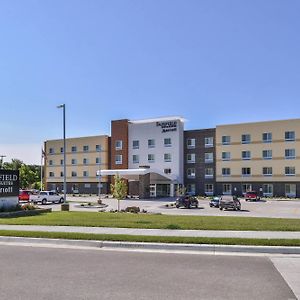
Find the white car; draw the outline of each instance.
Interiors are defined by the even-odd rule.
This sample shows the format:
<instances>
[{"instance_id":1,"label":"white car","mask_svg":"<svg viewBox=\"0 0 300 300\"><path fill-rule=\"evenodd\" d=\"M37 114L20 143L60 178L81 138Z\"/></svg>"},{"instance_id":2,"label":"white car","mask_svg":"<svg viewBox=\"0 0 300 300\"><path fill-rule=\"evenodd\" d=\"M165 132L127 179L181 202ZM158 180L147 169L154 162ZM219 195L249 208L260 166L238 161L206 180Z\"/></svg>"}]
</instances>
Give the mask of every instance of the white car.
<instances>
[{"instance_id":1,"label":"white car","mask_svg":"<svg viewBox=\"0 0 300 300\"><path fill-rule=\"evenodd\" d=\"M45 204L46 204L49 202L55 203L55 202L59 203L63 203L64 201L64 197L60 195L56 192L50 191L42 191L38 193L40 194L30 195L30 201L34 202L32 203L37 203L39 202L44 205Z\"/></svg>"}]
</instances>

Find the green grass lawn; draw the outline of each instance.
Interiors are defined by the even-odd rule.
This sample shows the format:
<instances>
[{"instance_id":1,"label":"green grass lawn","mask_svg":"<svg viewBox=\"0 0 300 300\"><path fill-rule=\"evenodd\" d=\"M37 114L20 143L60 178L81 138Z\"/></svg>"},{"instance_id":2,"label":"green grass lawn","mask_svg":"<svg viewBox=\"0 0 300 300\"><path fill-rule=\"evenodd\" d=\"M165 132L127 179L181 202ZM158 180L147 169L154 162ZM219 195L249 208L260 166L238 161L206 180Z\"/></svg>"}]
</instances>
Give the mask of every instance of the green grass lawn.
<instances>
[{"instance_id":1,"label":"green grass lawn","mask_svg":"<svg viewBox=\"0 0 300 300\"><path fill-rule=\"evenodd\" d=\"M0 218L0 224L33 225L53 225L76 226L112 227L129 228L145 228L168 229L186 229L209 230L243 230L266 231L300 231L300 219L257 218L251 217L232 217L210 216L181 216L161 215L139 214L117 213L78 212L53 212L34 216L11 218Z\"/></svg>"},{"instance_id":2,"label":"green grass lawn","mask_svg":"<svg viewBox=\"0 0 300 300\"><path fill-rule=\"evenodd\" d=\"M177 237L155 236L142 236L124 235L102 234L69 233L51 232L20 231L0 230L0 236L30 237L39 238L62 239L84 240L107 241L116 241L139 242L175 243L196 244L242 245L265 246L300 246L300 240L284 239L257 239L235 238L218 238L196 237Z\"/></svg>"}]
</instances>

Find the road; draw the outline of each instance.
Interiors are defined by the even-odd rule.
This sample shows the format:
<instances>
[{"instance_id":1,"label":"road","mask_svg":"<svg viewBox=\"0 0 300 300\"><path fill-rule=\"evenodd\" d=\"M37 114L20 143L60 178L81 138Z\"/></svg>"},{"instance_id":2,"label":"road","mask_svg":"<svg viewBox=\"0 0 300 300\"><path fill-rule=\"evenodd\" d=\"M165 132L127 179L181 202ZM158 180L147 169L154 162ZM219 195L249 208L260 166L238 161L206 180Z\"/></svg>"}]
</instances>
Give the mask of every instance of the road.
<instances>
[{"instance_id":1,"label":"road","mask_svg":"<svg viewBox=\"0 0 300 300\"><path fill-rule=\"evenodd\" d=\"M5 245L0 245L0 264L1 268L0 279L1 284L0 299L21 300L62 299L99 299L103 300L108 299L136 300L151 299L175 300L204 299L296 299L294 294L268 257L259 257L215 256L166 253L150 253L100 250L65 249L45 248Z\"/></svg>"}]
</instances>

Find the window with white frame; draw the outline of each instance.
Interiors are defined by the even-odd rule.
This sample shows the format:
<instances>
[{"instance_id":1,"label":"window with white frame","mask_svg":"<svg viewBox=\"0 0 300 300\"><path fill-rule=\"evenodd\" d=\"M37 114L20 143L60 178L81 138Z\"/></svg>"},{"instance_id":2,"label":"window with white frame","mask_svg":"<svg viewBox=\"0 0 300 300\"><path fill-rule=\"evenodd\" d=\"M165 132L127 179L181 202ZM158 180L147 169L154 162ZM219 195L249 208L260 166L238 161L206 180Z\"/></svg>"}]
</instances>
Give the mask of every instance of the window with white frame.
<instances>
[{"instance_id":1,"label":"window with white frame","mask_svg":"<svg viewBox=\"0 0 300 300\"><path fill-rule=\"evenodd\" d=\"M72 171L71 174L72 177L77 177L77 172L76 171Z\"/></svg>"},{"instance_id":2,"label":"window with white frame","mask_svg":"<svg viewBox=\"0 0 300 300\"><path fill-rule=\"evenodd\" d=\"M222 168L222 176L230 176L231 174L231 169L229 168Z\"/></svg>"},{"instance_id":3,"label":"window with white frame","mask_svg":"<svg viewBox=\"0 0 300 300\"><path fill-rule=\"evenodd\" d=\"M54 154L55 150L54 152L54 148L49 148L49 154Z\"/></svg>"},{"instance_id":4,"label":"window with white frame","mask_svg":"<svg viewBox=\"0 0 300 300\"><path fill-rule=\"evenodd\" d=\"M213 178L214 174L213 168L205 168L205 178Z\"/></svg>"},{"instance_id":5,"label":"window with white frame","mask_svg":"<svg viewBox=\"0 0 300 300\"><path fill-rule=\"evenodd\" d=\"M132 148L135 149L139 149L139 140L133 140L132 143Z\"/></svg>"},{"instance_id":6,"label":"window with white frame","mask_svg":"<svg viewBox=\"0 0 300 300\"><path fill-rule=\"evenodd\" d=\"M71 164L73 165L77 165L77 159L71 159Z\"/></svg>"},{"instance_id":7,"label":"window with white frame","mask_svg":"<svg viewBox=\"0 0 300 300\"><path fill-rule=\"evenodd\" d=\"M84 188L91 188L91 184L86 183L85 185L84 183Z\"/></svg>"},{"instance_id":8,"label":"window with white frame","mask_svg":"<svg viewBox=\"0 0 300 300\"><path fill-rule=\"evenodd\" d=\"M264 150L263 149L262 154L263 159L272 159L272 150Z\"/></svg>"},{"instance_id":9,"label":"window with white frame","mask_svg":"<svg viewBox=\"0 0 300 300\"><path fill-rule=\"evenodd\" d=\"M285 134L285 141L295 141L295 131L286 131Z\"/></svg>"},{"instance_id":10,"label":"window with white frame","mask_svg":"<svg viewBox=\"0 0 300 300\"><path fill-rule=\"evenodd\" d=\"M72 146L71 148L71 152L74 152L72 153L77 152L77 147L76 146Z\"/></svg>"},{"instance_id":11,"label":"window with white frame","mask_svg":"<svg viewBox=\"0 0 300 300\"><path fill-rule=\"evenodd\" d=\"M132 157L134 165L135 164L139 163L139 155L133 155Z\"/></svg>"},{"instance_id":12,"label":"window with white frame","mask_svg":"<svg viewBox=\"0 0 300 300\"><path fill-rule=\"evenodd\" d=\"M115 164L119 165L122 164L122 155L118 154L119 155L115 155Z\"/></svg>"},{"instance_id":13,"label":"window with white frame","mask_svg":"<svg viewBox=\"0 0 300 300\"><path fill-rule=\"evenodd\" d=\"M155 155L153 154L148 154L148 162L152 163L155 162Z\"/></svg>"},{"instance_id":14,"label":"window with white frame","mask_svg":"<svg viewBox=\"0 0 300 300\"><path fill-rule=\"evenodd\" d=\"M49 160L49 166L53 166L54 162L53 164L53 160Z\"/></svg>"},{"instance_id":15,"label":"window with white frame","mask_svg":"<svg viewBox=\"0 0 300 300\"><path fill-rule=\"evenodd\" d=\"M231 137L229 136L222 136L222 145L229 145L231 141Z\"/></svg>"},{"instance_id":16,"label":"window with white frame","mask_svg":"<svg viewBox=\"0 0 300 300\"><path fill-rule=\"evenodd\" d=\"M64 148L62 147L60 147L60 153L63 153L64 152Z\"/></svg>"},{"instance_id":17,"label":"window with white frame","mask_svg":"<svg viewBox=\"0 0 300 300\"><path fill-rule=\"evenodd\" d=\"M89 175L88 171L83 171L83 177L88 177Z\"/></svg>"},{"instance_id":18,"label":"window with white frame","mask_svg":"<svg viewBox=\"0 0 300 300\"><path fill-rule=\"evenodd\" d=\"M232 188L231 184L223 184L223 194L226 195L231 195L232 193Z\"/></svg>"},{"instance_id":19,"label":"window with white frame","mask_svg":"<svg viewBox=\"0 0 300 300\"><path fill-rule=\"evenodd\" d=\"M295 149L285 149L285 159L295 159L296 155L295 154Z\"/></svg>"},{"instance_id":20,"label":"window with white frame","mask_svg":"<svg viewBox=\"0 0 300 300\"><path fill-rule=\"evenodd\" d=\"M195 195L196 191L196 185L194 184L187 184L187 192L191 195Z\"/></svg>"},{"instance_id":21,"label":"window with white frame","mask_svg":"<svg viewBox=\"0 0 300 300\"><path fill-rule=\"evenodd\" d=\"M229 161L231 158L231 153L229 152L222 152L222 160L225 161Z\"/></svg>"},{"instance_id":22,"label":"window with white frame","mask_svg":"<svg viewBox=\"0 0 300 300\"><path fill-rule=\"evenodd\" d=\"M188 168L187 171L187 178L195 178L195 168Z\"/></svg>"},{"instance_id":23,"label":"window with white frame","mask_svg":"<svg viewBox=\"0 0 300 300\"><path fill-rule=\"evenodd\" d=\"M102 151L102 149L101 145L96 145L96 151L98 152Z\"/></svg>"},{"instance_id":24,"label":"window with white frame","mask_svg":"<svg viewBox=\"0 0 300 300\"><path fill-rule=\"evenodd\" d=\"M96 157L96 161L95 159L96 164L101 164L101 158L100 157Z\"/></svg>"},{"instance_id":25,"label":"window with white frame","mask_svg":"<svg viewBox=\"0 0 300 300\"><path fill-rule=\"evenodd\" d=\"M214 185L212 184L205 184L205 191L204 189L205 195L213 195L214 191Z\"/></svg>"},{"instance_id":26,"label":"window with white frame","mask_svg":"<svg viewBox=\"0 0 300 300\"><path fill-rule=\"evenodd\" d=\"M250 160L251 158L251 152L247 150L246 151L242 151L242 159L245 160Z\"/></svg>"},{"instance_id":27,"label":"window with white frame","mask_svg":"<svg viewBox=\"0 0 300 300\"><path fill-rule=\"evenodd\" d=\"M272 142L272 133L270 132L265 132L267 133L263 133L262 136L262 140L264 143L268 143Z\"/></svg>"},{"instance_id":28,"label":"window with white frame","mask_svg":"<svg viewBox=\"0 0 300 300\"><path fill-rule=\"evenodd\" d=\"M171 147L172 145L172 143L171 138L164 138L164 147Z\"/></svg>"},{"instance_id":29,"label":"window with white frame","mask_svg":"<svg viewBox=\"0 0 300 300\"><path fill-rule=\"evenodd\" d=\"M286 168L285 166L285 175L288 176L294 176L296 175L295 171L295 167L291 166L287 166Z\"/></svg>"},{"instance_id":30,"label":"window with white frame","mask_svg":"<svg viewBox=\"0 0 300 300\"><path fill-rule=\"evenodd\" d=\"M187 148L190 149L196 148L195 147L195 138L188 138L187 141Z\"/></svg>"},{"instance_id":31,"label":"window with white frame","mask_svg":"<svg viewBox=\"0 0 300 300\"><path fill-rule=\"evenodd\" d=\"M148 148L155 148L155 140L153 139L148 139Z\"/></svg>"},{"instance_id":32,"label":"window with white frame","mask_svg":"<svg viewBox=\"0 0 300 300\"><path fill-rule=\"evenodd\" d=\"M60 165L63 165L64 164L64 160L62 158L60 161Z\"/></svg>"},{"instance_id":33,"label":"window with white frame","mask_svg":"<svg viewBox=\"0 0 300 300\"><path fill-rule=\"evenodd\" d=\"M272 167L263 167L262 170L263 176L272 176L273 175L273 171Z\"/></svg>"},{"instance_id":34,"label":"window with white frame","mask_svg":"<svg viewBox=\"0 0 300 300\"><path fill-rule=\"evenodd\" d=\"M242 134L241 139L242 144L247 144L251 143L251 135L249 134Z\"/></svg>"},{"instance_id":35,"label":"window with white frame","mask_svg":"<svg viewBox=\"0 0 300 300\"><path fill-rule=\"evenodd\" d=\"M171 156L171 154L169 153L165 153L164 156L164 162L171 162L172 161Z\"/></svg>"},{"instance_id":36,"label":"window with white frame","mask_svg":"<svg viewBox=\"0 0 300 300\"><path fill-rule=\"evenodd\" d=\"M213 161L213 152L209 152L205 153L205 163L212 163Z\"/></svg>"},{"instance_id":37,"label":"window with white frame","mask_svg":"<svg viewBox=\"0 0 300 300\"><path fill-rule=\"evenodd\" d=\"M252 191L252 185L247 183L243 183L245 184L242 184L242 193L244 194L248 192Z\"/></svg>"},{"instance_id":38,"label":"window with white frame","mask_svg":"<svg viewBox=\"0 0 300 300\"><path fill-rule=\"evenodd\" d=\"M206 148L211 147L213 147L214 143L214 141L213 137L205 137L205 141L203 142L205 142L205 146Z\"/></svg>"},{"instance_id":39,"label":"window with white frame","mask_svg":"<svg viewBox=\"0 0 300 300\"><path fill-rule=\"evenodd\" d=\"M54 177L54 172L49 172L49 177Z\"/></svg>"},{"instance_id":40,"label":"window with white frame","mask_svg":"<svg viewBox=\"0 0 300 300\"><path fill-rule=\"evenodd\" d=\"M61 170L60 175L61 178L62 176L63 178L64 174Z\"/></svg>"},{"instance_id":41,"label":"window with white frame","mask_svg":"<svg viewBox=\"0 0 300 300\"><path fill-rule=\"evenodd\" d=\"M190 153L188 154L187 155L187 163L195 163L195 153Z\"/></svg>"},{"instance_id":42,"label":"window with white frame","mask_svg":"<svg viewBox=\"0 0 300 300\"><path fill-rule=\"evenodd\" d=\"M263 188L262 186L263 192L263 196L273 196L273 184L263 184Z\"/></svg>"},{"instance_id":43,"label":"window with white frame","mask_svg":"<svg viewBox=\"0 0 300 300\"><path fill-rule=\"evenodd\" d=\"M83 151L86 152L90 151L89 150L89 146L88 145L84 145L83 147Z\"/></svg>"},{"instance_id":44,"label":"window with white frame","mask_svg":"<svg viewBox=\"0 0 300 300\"><path fill-rule=\"evenodd\" d=\"M296 196L296 184L285 184L285 196L288 197L295 198Z\"/></svg>"},{"instance_id":45,"label":"window with white frame","mask_svg":"<svg viewBox=\"0 0 300 300\"><path fill-rule=\"evenodd\" d=\"M115 143L115 150L122 150L122 140L116 140Z\"/></svg>"},{"instance_id":46,"label":"window with white frame","mask_svg":"<svg viewBox=\"0 0 300 300\"><path fill-rule=\"evenodd\" d=\"M243 167L242 170L242 176L250 176L251 174L251 168L249 167Z\"/></svg>"},{"instance_id":47,"label":"window with white frame","mask_svg":"<svg viewBox=\"0 0 300 300\"><path fill-rule=\"evenodd\" d=\"M167 174L171 174L171 168L166 168L165 170L164 168L164 173Z\"/></svg>"},{"instance_id":48,"label":"window with white frame","mask_svg":"<svg viewBox=\"0 0 300 300\"><path fill-rule=\"evenodd\" d=\"M87 158L83 158L83 164L86 165L90 162L89 161Z\"/></svg>"}]
</instances>

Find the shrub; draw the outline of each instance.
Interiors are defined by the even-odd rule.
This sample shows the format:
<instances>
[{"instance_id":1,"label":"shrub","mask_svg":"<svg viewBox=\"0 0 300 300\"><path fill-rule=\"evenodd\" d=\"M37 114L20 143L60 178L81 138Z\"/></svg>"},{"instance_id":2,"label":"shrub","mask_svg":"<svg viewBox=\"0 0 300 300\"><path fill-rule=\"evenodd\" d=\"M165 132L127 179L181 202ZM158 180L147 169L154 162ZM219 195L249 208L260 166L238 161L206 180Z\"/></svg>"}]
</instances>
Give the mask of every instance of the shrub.
<instances>
[{"instance_id":1,"label":"shrub","mask_svg":"<svg viewBox=\"0 0 300 300\"><path fill-rule=\"evenodd\" d=\"M181 229L181 227L179 225L175 224L170 224L166 226L166 229Z\"/></svg>"},{"instance_id":2,"label":"shrub","mask_svg":"<svg viewBox=\"0 0 300 300\"><path fill-rule=\"evenodd\" d=\"M134 213L139 213L140 212L140 208L136 206L131 206L133 207L128 207L124 210L127 212Z\"/></svg>"}]
</instances>

